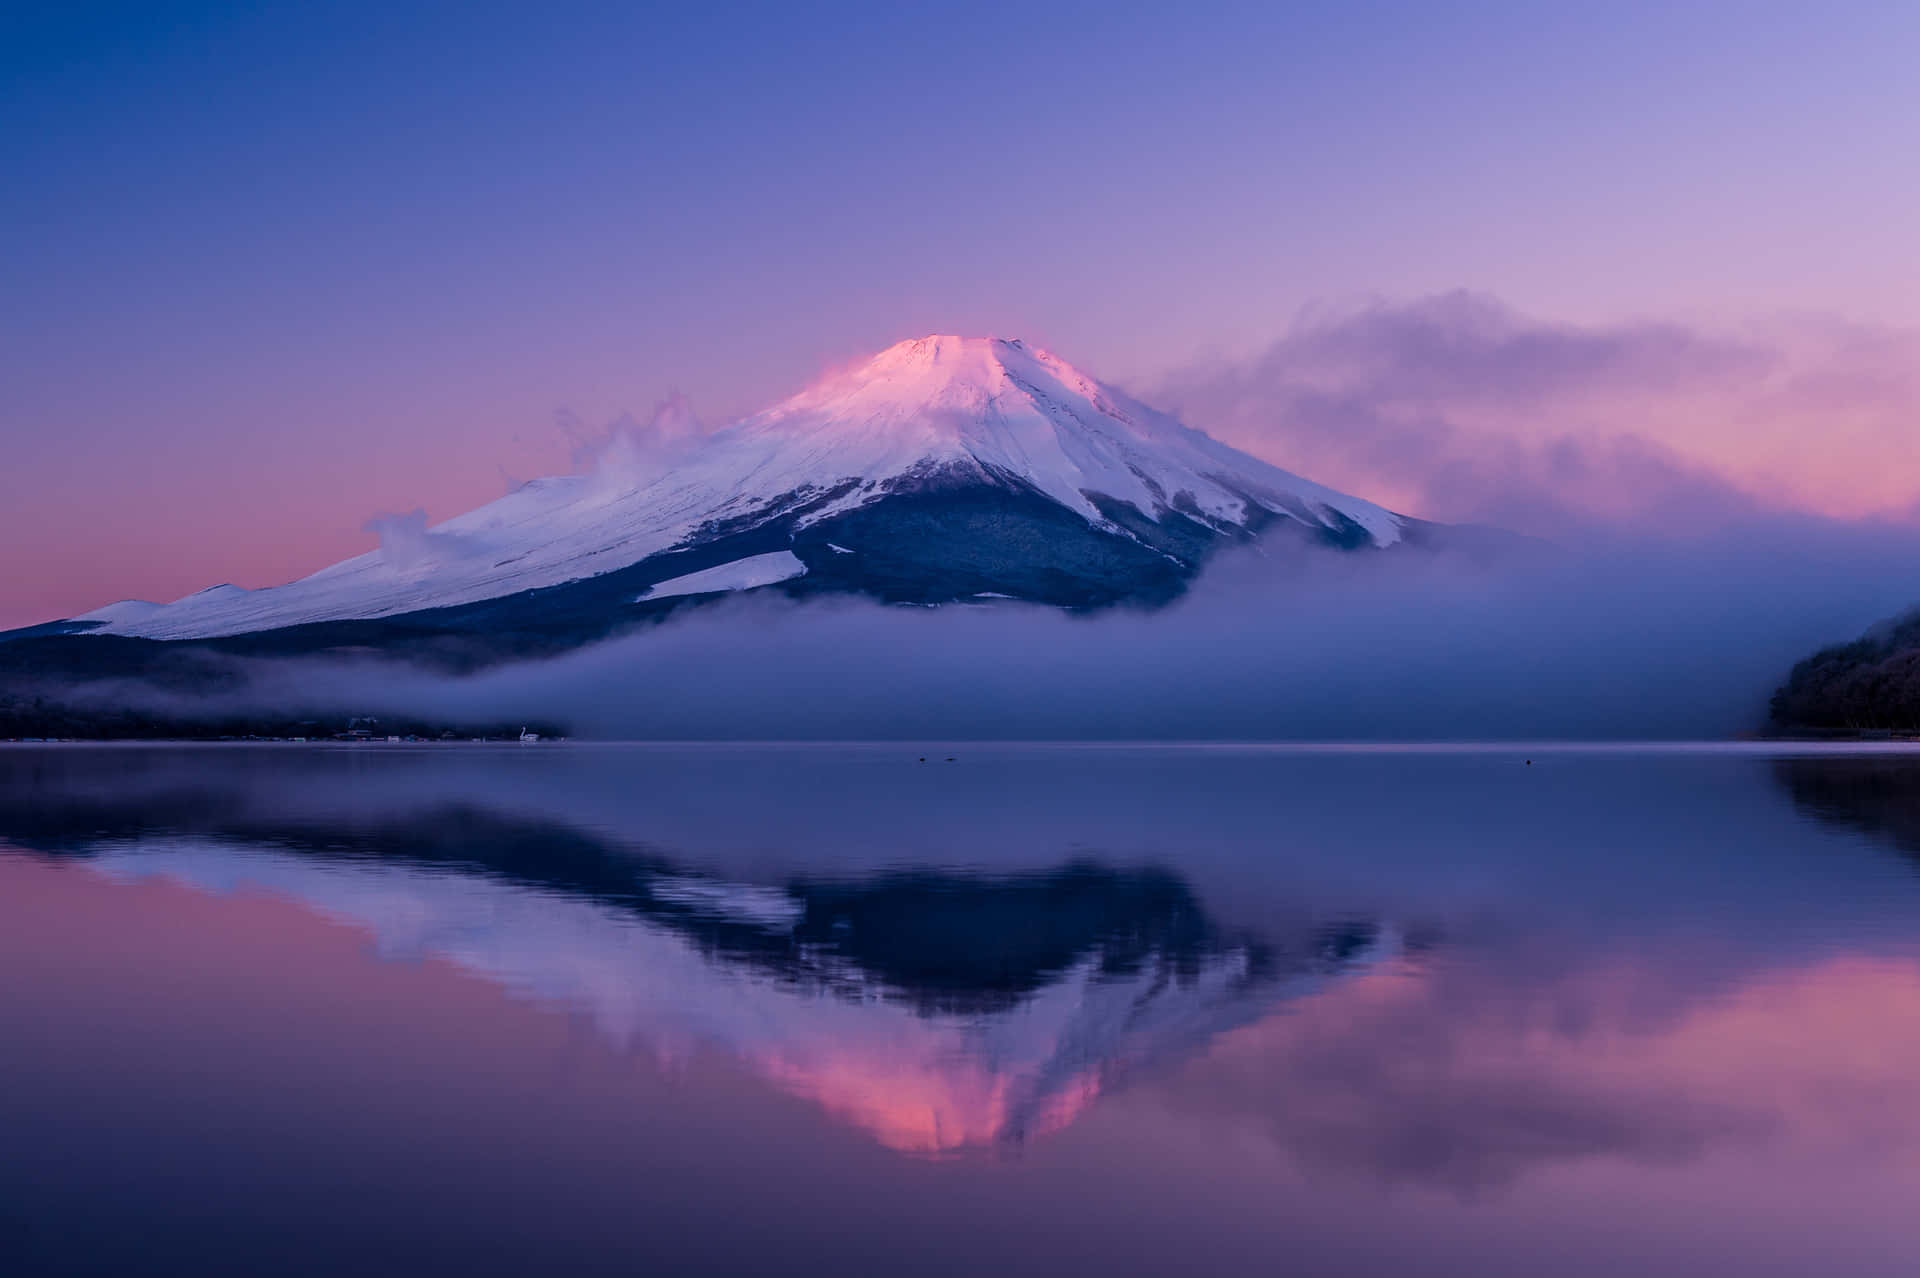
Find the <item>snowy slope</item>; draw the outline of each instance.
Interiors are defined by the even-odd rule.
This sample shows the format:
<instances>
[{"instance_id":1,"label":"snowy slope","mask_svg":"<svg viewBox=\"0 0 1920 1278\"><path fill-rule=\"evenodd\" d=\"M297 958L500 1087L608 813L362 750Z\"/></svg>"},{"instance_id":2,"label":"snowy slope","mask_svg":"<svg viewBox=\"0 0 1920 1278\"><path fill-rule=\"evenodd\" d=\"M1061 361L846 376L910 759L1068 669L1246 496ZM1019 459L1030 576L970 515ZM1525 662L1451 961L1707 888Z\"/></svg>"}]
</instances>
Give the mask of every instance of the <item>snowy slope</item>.
<instances>
[{"instance_id":1,"label":"snowy slope","mask_svg":"<svg viewBox=\"0 0 1920 1278\"><path fill-rule=\"evenodd\" d=\"M639 598L650 599L748 589L791 579L806 573L806 565L788 550L744 558L712 568L672 578L652 586Z\"/></svg>"},{"instance_id":2,"label":"snowy slope","mask_svg":"<svg viewBox=\"0 0 1920 1278\"><path fill-rule=\"evenodd\" d=\"M491 599L603 574L759 521L797 517L801 527L926 485L974 482L1023 485L1118 537L1136 536L1101 512L1120 502L1155 523L1177 513L1224 530L1256 527L1277 515L1331 531L1359 528L1374 545L1390 545L1402 535L1402 519L1374 504L1322 487L1215 441L1081 373L1058 358L1017 341L930 336L902 343L759 414L708 435L676 441L670 466L615 457L592 474L539 479L492 503L430 529L389 537L382 547L286 585L251 591L223 585L166 605L127 600L74 619L97 624L92 632L174 639L237 634L328 620L376 618Z\"/></svg>"}]
</instances>

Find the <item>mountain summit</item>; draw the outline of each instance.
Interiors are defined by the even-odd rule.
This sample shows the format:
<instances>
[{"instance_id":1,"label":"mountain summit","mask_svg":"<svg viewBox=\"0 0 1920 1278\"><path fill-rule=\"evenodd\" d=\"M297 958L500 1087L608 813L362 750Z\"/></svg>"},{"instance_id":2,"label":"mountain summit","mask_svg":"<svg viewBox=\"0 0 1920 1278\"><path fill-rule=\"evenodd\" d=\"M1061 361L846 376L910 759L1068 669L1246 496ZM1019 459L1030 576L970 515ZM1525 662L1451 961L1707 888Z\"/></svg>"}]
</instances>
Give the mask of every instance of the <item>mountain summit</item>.
<instances>
[{"instance_id":1,"label":"mountain summit","mask_svg":"<svg viewBox=\"0 0 1920 1278\"><path fill-rule=\"evenodd\" d=\"M856 505L899 476L948 473L957 478L1018 483L1031 487L1093 523L1120 528L1104 508L1120 503L1158 522L1172 512L1220 525L1246 527L1250 503L1287 511L1309 523L1342 528L1349 519L1379 545L1398 540L1399 519L1377 506L1321 487L1226 447L1084 374L1057 357L1014 340L935 336L899 343L848 373L833 377L741 424L741 437L765 444L781 461L780 471L829 488L855 476L864 481L839 501Z\"/></svg>"},{"instance_id":2,"label":"mountain summit","mask_svg":"<svg viewBox=\"0 0 1920 1278\"><path fill-rule=\"evenodd\" d=\"M853 592L895 603L935 604L977 598L1008 598L1072 607L1162 602L1176 595L1214 549L1282 524L1347 549L1394 546L1417 522L1279 469L1189 428L1046 352L1016 340L935 336L900 343L763 411L711 433L690 426L624 441L590 473L537 480L492 503L433 527L392 520L379 548L286 585L250 591L223 585L166 605L127 600L60 624L59 629L164 639L201 639L281 632L297 626L314 646L412 636L514 632L588 638L705 594L774 586L790 594Z\"/></svg>"}]
</instances>

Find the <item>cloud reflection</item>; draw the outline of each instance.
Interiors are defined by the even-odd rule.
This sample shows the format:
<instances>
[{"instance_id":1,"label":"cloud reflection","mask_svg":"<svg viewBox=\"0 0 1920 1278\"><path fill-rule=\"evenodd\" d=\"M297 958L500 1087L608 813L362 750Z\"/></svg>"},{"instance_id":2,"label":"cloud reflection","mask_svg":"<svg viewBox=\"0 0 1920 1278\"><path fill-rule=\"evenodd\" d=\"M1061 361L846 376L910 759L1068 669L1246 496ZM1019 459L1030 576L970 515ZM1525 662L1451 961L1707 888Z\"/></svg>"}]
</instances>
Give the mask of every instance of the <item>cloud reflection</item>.
<instances>
[{"instance_id":1,"label":"cloud reflection","mask_svg":"<svg viewBox=\"0 0 1920 1278\"><path fill-rule=\"evenodd\" d=\"M1309 1171L1428 1186L1475 1197L1551 1167L1605 1160L1647 1165L1680 1164L1783 1146L1848 1158L1893 1151L1908 1157L1920 1142L1920 1085L1908 1065L1920 1049L1920 962L1838 957L1754 976L1724 991L1673 997L1670 974L1654 964L1618 960L1539 983L1497 962L1369 972L1226 1038L1162 1092L1177 1109L1253 1127Z\"/></svg>"}]
</instances>

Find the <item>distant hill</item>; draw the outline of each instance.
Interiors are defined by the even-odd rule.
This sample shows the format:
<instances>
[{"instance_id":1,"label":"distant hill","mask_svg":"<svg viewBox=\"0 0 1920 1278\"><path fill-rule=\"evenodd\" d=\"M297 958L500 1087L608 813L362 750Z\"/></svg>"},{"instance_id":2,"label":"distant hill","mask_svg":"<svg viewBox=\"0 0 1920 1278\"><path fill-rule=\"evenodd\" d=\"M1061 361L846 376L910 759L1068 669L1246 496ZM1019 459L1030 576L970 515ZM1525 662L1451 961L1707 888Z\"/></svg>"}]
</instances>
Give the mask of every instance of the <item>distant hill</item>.
<instances>
[{"instance_id":1,"label":"distant hill","mask_svg":"<svg viewBox=\"0 0 1920 1278\"><path fill-rule=\"evenodd\" d=\"M1777 730L1821 734L1850 734L1864 732L1920 732L1920 607L1877 625L1855 641L1823 649L1798 663L1771 699L1771 716Z\"/></svg>"}]
</instances>

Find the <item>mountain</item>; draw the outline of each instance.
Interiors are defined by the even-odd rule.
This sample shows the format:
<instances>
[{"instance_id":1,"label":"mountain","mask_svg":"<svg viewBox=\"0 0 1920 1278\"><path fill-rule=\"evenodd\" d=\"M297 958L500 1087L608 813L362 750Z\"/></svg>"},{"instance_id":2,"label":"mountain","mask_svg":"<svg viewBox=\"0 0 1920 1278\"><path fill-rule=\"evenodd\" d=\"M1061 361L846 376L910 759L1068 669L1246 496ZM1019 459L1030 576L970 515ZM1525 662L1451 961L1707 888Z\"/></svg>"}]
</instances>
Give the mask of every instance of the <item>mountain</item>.
<instances>
[{"instance_id":1,"label":"mountain","mask_svg":"<svg viewBox=\"0 0 1920 1278\"><path fill-rule=\"evenodd\" d=\"M224 584L167 604L127 600L28 633L228 642L223 647L272 652L487 636L506 649L539 650L584 641L716 593L773 588L790 595L857 593L891 603L938 604L977 599L1010 599L1077 608L1171 600L1216 549L1282 526L1339 548L1381 548L1419 537L1428 526L1292 474L1225 445L1020 341L935 336L901 343L766 410L710 434L688 423L619 441L590 473L536 480L497 501L433 527L395 522L378 548L289 584L250 591Z\"/></svg>"}]
</instances>

